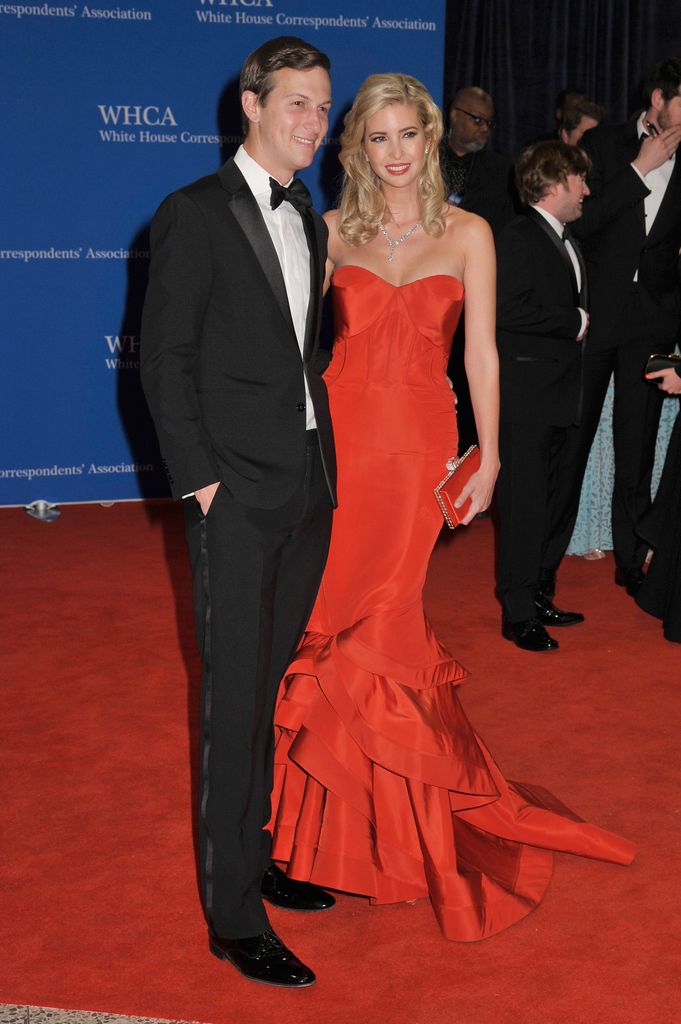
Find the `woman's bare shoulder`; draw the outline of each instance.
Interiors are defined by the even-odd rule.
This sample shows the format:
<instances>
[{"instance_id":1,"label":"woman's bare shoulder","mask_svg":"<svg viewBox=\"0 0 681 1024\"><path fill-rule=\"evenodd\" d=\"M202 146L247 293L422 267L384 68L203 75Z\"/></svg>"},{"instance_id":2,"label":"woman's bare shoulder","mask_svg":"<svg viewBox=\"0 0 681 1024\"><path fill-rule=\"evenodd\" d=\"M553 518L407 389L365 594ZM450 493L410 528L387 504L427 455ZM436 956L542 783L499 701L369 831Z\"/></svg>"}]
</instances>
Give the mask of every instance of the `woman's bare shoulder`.
<instances>
[{"instance_id":1,"label":"woman's bare shoulder","mask_svg":"<svg viewBox=\"0 0 681 1024\"><path fill-rule=\"evenodd\" d=\"M339 233L340 215L338 209L333 209L325 212L323 216L328 228L329 233L328 244L328 254L331 261L336 265L340 265L347 261L347 254L350 248L347 243Z\"/></svg>"},{"instance_id":2,"label":"woman's bare shoulder","mask_svg":"<svg viewBox=\"0 0 681 1024\"><path fill-rule=\"evenodd\" d=\"M486 241L492 239L492 233L487 221L477 214L454 207L449 206L446 215L446 229L448 235L455 236L461 241Z\"/></svg>"}]
</instances>

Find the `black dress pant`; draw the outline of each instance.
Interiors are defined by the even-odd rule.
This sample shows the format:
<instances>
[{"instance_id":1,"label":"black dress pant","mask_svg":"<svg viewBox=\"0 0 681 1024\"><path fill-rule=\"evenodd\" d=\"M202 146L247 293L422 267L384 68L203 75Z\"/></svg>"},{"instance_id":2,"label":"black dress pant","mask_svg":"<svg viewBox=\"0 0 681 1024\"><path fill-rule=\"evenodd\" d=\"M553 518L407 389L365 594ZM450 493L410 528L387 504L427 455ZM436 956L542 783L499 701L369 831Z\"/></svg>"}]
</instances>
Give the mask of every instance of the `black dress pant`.
<instances>
[{"instance_id":1,"label":"black dress pant","mask_svg":"<svg viewBox=\"0 0 681 1024\"><path fill-rule=\"evenodd\" d=\"M581 487L592 443L599 421L610 378L614 374L613 432L615 464L615 479L612 506L613 543L616 563L625 572L641 568L648 547L638 536L637 529L651 502L650 491L656 439L663 397L658 389L642 378L646 358L661 345L666 352L673 346L673 341L658 338L646 331L635 292L627 304L618 344L592 351L587 340L583 365L583 405L580 425L569 427L566 437L562 472L555 498L542 565L547 572L556 570L570 542L578 512Z\"/></svg>"},{"instance_id":2,"label":"black dress pant","mask_svg":"<svg viewBox=\"0 0 681 1024\"><path fill-rule=\"evenodd\" d=\"M506 619L514 622L536 617L535 597L539 588L539 576L550 512L562 470L563 447L568 428L542 424L519 423L502 420L500 427L500 457L501 467L496 487L496 505L499 522L497 572L497 592Z\"/></svg>"},{"instance_id":3,"label":"black dress pant","mask_svg":"<svg viewBox=\"0 0 681 1024\"><path fill-rule=\"evenodd\" d=\"M242 938L256 935L270 927L261 897L262 874L269 863L271 837L265 828L269 820L273 769L273 713L279 683L308 621L320 583L330 540L332 509L315 432L308 432L305 472L290 500L282 507L267 511L242 505L221 484L205 518L194 498L185 500L186 531L194 579L194 600L198 640L202 657L201 740L199 831L200 880L205 914L210 928L222 938Z\"/></svg>"}]
</instances>

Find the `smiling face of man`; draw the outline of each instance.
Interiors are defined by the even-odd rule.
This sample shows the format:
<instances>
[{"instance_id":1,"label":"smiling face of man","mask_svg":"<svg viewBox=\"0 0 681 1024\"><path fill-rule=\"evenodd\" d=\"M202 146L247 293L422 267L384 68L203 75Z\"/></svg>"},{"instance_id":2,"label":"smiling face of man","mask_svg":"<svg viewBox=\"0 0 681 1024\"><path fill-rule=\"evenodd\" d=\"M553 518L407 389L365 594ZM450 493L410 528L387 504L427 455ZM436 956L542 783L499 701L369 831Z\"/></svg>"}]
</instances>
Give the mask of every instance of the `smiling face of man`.
<instances>
[{"instance_id":1,"label":"smiling face of man","mask_svg":"<svg viewBox=\"0 0 681 1024\"><path fill-rule=\"evenodd\" d=\"M328 130L328 115L331 102L331 87L328 72L319 66L303 70L284 68L272 73L272 87L263 103L253 91L243 91L242 102L244 112L249 122L249 131L243 146L251 157L281 183L286 184L297 171L309 166Z\"/></svg>"},{"instance_id":2,"label":"smiling face of man","mask_svg":"<svg viewBox=\"0 0 681 1024\"><path fill-rule=\"evenodd\" d=\"M583 199L590 194L584 175L569 173L566 177L566 183L557 183L549 189L549 196L545 199L543 204L562 223L569 223L578 219L582 216Z\"/></svg>"}]
</instances>

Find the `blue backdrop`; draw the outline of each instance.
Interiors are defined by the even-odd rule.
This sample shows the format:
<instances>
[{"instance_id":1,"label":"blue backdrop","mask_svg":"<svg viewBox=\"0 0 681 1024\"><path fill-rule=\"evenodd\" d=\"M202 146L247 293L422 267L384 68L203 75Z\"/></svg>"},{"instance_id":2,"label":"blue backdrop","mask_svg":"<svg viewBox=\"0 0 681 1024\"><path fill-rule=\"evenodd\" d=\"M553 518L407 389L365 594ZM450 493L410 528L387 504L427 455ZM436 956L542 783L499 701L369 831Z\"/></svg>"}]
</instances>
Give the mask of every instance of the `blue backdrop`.
<instances>
[{"instance_id":1,"label":"blue backdrop","mask_svg":"<svg viewBox=\"0 0 681 1024\"><path fill-rule=\"evenodd\" d=\"M0 505L23 505L40 498L53 502L107 501L168 495L153 431L139 383L139 319L146 281L149 221L162 198L175 188L214 170L240 143L237 74L245 56L272 35L293 34L305 37L331 56L334 99L329 139L305 177L320 210L332 204L338 185L337 139L346 109L362 79L376 71L404 71L422 79L439 102L442 92L445 0L373 0L136 0L97 0L91 3L0 2L1 163L0 266L3 290L3 371L0 386Z\"/></svg>"}]
</instances>

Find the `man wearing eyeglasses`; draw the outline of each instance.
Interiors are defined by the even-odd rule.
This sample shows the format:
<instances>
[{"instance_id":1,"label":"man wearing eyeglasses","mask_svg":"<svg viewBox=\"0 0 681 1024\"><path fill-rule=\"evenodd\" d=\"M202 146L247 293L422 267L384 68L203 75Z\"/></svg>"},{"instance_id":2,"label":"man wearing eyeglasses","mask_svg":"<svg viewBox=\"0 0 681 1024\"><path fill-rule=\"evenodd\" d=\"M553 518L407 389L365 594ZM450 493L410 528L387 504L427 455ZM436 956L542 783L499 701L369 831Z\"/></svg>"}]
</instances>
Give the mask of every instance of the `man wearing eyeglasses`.
<instances>
[{"instance_id":1,"label":"man wearing eyeglasses","mask_svg":"<svg viewBox=\"0 0 681 1024\"><path fill-rule=\"evenodd\" d=\"M461 88L454 96L448 110L449 127L440 147L440 161L448 202L483 217L490 225L495 237L515 215L515 194L512 177L512 164L507 158L487 148L491 132L494 127L494 107L492 99L484 90L476 86ZM461 453L477 441L477 437L463 361L464 341L464 322L462 317L453 342L448 371L458 397L457 414L459 430L459 449Z\"/></svg>"},{"instance_id":2,"label":"man wearing eyeglasses","mask_svg":"<svg viewBox=\"0 0 681 1024\"><path fill-rule=\"evenodd\" d=\"M465 87L455 94L448 111L449 130L443 141L440 156L449 202L484 217L490 225L495 235L514 217L515 210L511 162L503 156L487 148L491 132L494 127L494 105L491 97L480 87Z\"/></svg>"}]
</instances>

